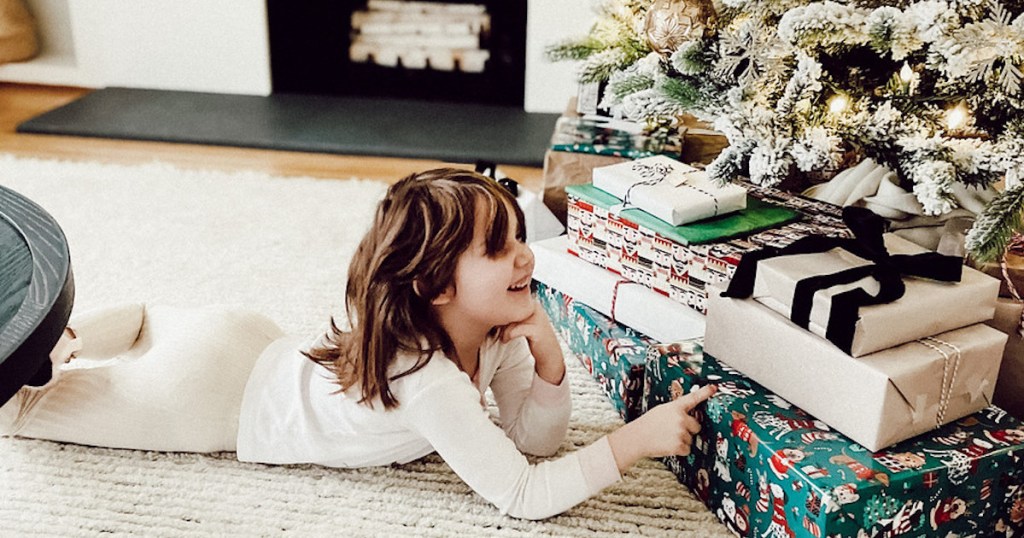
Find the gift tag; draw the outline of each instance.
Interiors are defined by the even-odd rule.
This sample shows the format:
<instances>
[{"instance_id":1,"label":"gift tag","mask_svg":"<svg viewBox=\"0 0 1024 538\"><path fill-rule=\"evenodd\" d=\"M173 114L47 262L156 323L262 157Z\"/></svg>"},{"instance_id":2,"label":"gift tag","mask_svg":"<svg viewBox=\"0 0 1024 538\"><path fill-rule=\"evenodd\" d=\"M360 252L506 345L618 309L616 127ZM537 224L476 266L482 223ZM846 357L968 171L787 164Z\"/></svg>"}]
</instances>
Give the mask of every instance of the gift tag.
<instances>
[{"instance_id":1,"label":"gift tag","mask_svg":"<svg viewBox=\"0 0 1024 538\"><path fill-rule=\"evenodd\" d=\"M700 180L705 178L705 173L702 171L684 164L684 168L678 168L671 171L668 175L665 180L674 187L678 187L694 180Z\"/></svg>"}]
</instances>

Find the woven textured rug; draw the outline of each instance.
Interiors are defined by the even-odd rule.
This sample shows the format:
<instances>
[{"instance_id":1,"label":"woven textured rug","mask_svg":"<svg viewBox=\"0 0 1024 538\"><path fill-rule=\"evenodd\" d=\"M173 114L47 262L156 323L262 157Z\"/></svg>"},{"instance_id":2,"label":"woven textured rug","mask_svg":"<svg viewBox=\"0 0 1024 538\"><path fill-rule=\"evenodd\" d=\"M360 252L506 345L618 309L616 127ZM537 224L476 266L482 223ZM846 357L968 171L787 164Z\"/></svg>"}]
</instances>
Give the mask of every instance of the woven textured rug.
<instances>
[{"instance_id":1,"label":"woven textured rug","mask_svg":"<svg viewBox=\"0 0 1024 538\"><path fill-rule=\"evenodd\" d=\"M165 536L279 535L554 536L640 535L710 537L732 535L657 461L643 461L619 483L560 516L537 522L509 518L471 491L435 454L406 465L353 470L306 466L270 466L238 463L232 453L206 455L113 450L22 439L0 438L0 536L128 535ZM340 313L347 264L386 186L369 181L274 177L252 172L228 173L184 170L160 163L132 166L29 160L0 155L0 183L33 199L58 219L68 238L77 285L76 312L129 300L185 305L220 303L242 306L262 312L290 333L311 334L331 315ZM584 446L622 423L579 362L566 351L574 403L570 431L560 450L567 451Z\"/></svg>"}]
</instances>

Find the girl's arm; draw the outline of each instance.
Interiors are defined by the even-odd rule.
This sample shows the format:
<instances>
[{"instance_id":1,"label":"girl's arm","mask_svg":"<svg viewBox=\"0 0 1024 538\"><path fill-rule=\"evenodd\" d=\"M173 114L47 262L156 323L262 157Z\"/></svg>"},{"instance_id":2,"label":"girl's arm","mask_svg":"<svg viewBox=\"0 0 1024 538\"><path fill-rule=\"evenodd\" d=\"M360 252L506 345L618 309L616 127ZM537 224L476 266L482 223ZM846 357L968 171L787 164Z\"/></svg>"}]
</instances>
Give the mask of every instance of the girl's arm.
<instances>
[{"instance_id":1,"label":"girl's arm","mask_svg":"<svg viewBox=\"0 0 1024 538\"><path fill-rule=\"evenodd\" d=\"M73 316L67 325L74 333L75 337L81 341L82 349L76 354L83 357L106 358L115 356L129 350L139 336L145 317L145 307L141 304L126 304L98 309Z\"/></svg>"},{"instance_id":2,"label":"girl's arm","mask_svg":"<svg viewBox=\"0 0 1024 538\"><path fill-rule=\"evenodd\" d=\"M526 339L517 338L505 344L498 344L500 351L498 366L490 385L499 409L502 427L521 452L529 454L547 456L554 454L561 444L567 431L572 407L569 381L562 373L560 384L552 384L542 378L536 370ZM557 357L561 360L562 355L560 349Z\"/></svg>"},{"instance_id":3,"label":"girl's arm","mask_svg":"<svg viewBox=\"0 0 1024 538\"><path fill-rule=\"evenodd\" d=\"M659 457L675 455L689 455L694 437L700 430L700 423L690 414L694 408L705 401L717 391L717 386L707 385L682 396L673 401L656 406L638 418L608 435L609 440L619 471L623 472L631 467L640 459L646 457Z\"/></svg>"},{"instance_id":4,"label":"girl's arm","mask_svg":"<svg viewBox=\"0 0 1024 538\"><path fill-rule=\"evenodd\" d=\"M461 376L436 381L403 402L400 408L401 417L408 427L423 436L454 471L475 491L504 513L525 519L542 519L562 512L589 498L620 479L622 473L643 457L689 454L692 437L701 427L689 412L716 391L714 386L708 386L681 397L675 401L655 407L631 423L581 449L556 459L530 464L508 436L492 422L479 401L479 392Z\"/></svg>"},{"instance_id":5,"label":"girl's arm","mask_svg":"<svg viewBox=\"0 0 1024 538\"><path fill-rule=\"evenodd\" d=\"M586 447L553 460L530 464L508 436L494 423L480 404L479 392L464 380L450 379L437 382L402 402L400 414L408 427L423 436L461 479L475 491L501 511L515 517L530 519L542 519L562 512L583 501L620 479L616 460L606 436Z\"/></svg>"}]
</instances>

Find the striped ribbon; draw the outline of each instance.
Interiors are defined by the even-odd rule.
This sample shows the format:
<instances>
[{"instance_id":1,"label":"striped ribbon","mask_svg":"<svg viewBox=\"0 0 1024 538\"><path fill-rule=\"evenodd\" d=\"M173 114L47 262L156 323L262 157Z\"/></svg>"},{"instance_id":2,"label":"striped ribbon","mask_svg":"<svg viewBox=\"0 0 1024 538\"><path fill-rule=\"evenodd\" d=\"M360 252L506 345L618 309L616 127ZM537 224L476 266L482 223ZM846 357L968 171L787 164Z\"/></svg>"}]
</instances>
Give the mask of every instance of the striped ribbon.
<instances>
[{"instance_id":1,"label":"striped ribbon","mask_svg":"<svg viewBox=\"0 0 1024 538\"><path fill-rule=\"evenodd\" d=\"M933 337L927 337L916 341L942 355L944 359L942 384L940 392L939 405L936 416L936 427L942 427L949 404L962 356L962 352L957 346Z\"/></svg>"},{"instance_id":2,"label":"striped ribbon","mask_svg":"<svg viewBox=\"0 0 1024 538\"><path fill-rule=\"evenodd\" d=\"M1013 299L1021 303L1022 299L1021 294L1014 284L1009 272L1007 258L1007 254L1013 254L1017 256L1024 256L1024 235L1018 233L1014 233L1011 238L1005 253L1000 260L1000 265L1001 273ZM1023 310L1018 325L1018 335L1024 338L1024 312Z\"/></svg>"},{"instance_id":3,"label":"striped ribbon","mask_svg":"<svg viewBox=\"0 0 1024 538\"><path fill-rule=\"evenodd\" d=\"M634 282L625 279L621 279L616 281L613 288L613 292L611 301L610 312L610 317L612 321L617 323L616 314L617 299L618 297L620 285L625 284L634 284Z\"/></svg>"}]
</instances>

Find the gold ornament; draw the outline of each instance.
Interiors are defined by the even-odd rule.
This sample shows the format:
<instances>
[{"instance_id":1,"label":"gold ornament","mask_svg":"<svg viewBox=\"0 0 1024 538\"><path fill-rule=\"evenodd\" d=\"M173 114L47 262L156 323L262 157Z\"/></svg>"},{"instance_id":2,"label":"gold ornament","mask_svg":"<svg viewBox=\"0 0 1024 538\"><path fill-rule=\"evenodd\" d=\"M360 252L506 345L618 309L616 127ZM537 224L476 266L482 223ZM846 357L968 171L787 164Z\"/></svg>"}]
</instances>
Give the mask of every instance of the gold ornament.
<instances>
[{"instance_id":1,"label":"gold ornament","mask_svg":"<svg viewBox=\"0 0 1024 538\"><path fill-rule=\"evenodd\" d=\"M647 11L644 31L647 42L652 50L666 56L670 55L684 42L702 38L709 27L713 24L716 14L710 0L656 0Z\"/></svg>"}]
</instances>

